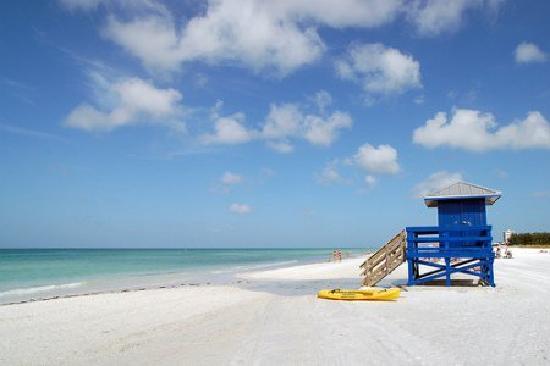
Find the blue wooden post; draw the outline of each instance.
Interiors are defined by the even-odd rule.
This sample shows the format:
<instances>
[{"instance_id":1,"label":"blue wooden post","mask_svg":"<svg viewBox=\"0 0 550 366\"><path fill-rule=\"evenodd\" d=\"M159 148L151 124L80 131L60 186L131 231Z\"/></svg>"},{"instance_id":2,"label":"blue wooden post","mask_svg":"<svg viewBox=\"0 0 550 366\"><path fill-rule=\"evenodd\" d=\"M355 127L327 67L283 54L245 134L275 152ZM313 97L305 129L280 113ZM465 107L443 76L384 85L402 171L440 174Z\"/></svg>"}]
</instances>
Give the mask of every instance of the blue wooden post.
<instances>
[{"instance_id":1,"label":"blue wooden post","mask_svg":"<svg viewBox=\"0 0 550 366\"><path fill-rule=\"evenodd\" d=\"M448 255L444 257L445 265L445 285L448 287L452 286L451 285L451 259ZM443 242L439 244L441 248L441 244L446 254L451 249L450 242L450 241L444 239L450 237L449 233L440 233L440 237L443 237Z\"/></svg>"},{"instance_id":2,"label":"blue wooden post","mask_svg":"<svg viewBox=\"0 0 550 366\"><path fill-rule=\"evenodd\" d=\"M410 286L414 285L414 279L413 266L413 262L412 260L408 260L408 283L406 283Z\"/></svg>"},{"instance_id":3,"label":"blue wooden post","mask_svg":"<svg viewBox=\"0 0 550 366\"><path fill-rule=\"evenodd\" d=\"M414 277L415 279L414 270L413 250L415 244L413 238L417 235L411 232L407 231L407 249L406 253L407 257L408 273L408 283L406 283L410 286L414 285Z\"/></svg>"},{"instance_id":4,"label":"blue wooden post","mask_svg":"<svg viewBox=\"0 0 550 366\"><path fill-rule=\"evenodd\" d=\"M451 285L451 270L450 259L449 257L445 257L445 272L446 270L445 277L445 283L447 287L450 287Z\"/></svg>"}]
</instances>

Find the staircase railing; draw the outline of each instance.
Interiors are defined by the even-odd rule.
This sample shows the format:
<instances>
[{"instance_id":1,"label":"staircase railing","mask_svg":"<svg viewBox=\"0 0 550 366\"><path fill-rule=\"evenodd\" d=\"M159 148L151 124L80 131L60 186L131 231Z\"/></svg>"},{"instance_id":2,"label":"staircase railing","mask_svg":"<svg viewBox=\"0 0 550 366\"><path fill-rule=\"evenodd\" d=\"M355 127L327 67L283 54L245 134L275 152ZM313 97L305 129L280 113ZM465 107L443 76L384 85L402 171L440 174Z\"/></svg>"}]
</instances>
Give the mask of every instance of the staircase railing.
<instances>
[{"instance_id":1,"label":"staircase railing","mask_svg":"<svg viewBox=\"0 0 550 366\"><path fill-rule=\"evenodd\" d=\"M360 267L365 270L361 273L365 277L363 281L363 285L368 287L373 286L396 269L400 265L406 260L406 231L403 230L367 259Z\"/></svg>"}]
</instances>

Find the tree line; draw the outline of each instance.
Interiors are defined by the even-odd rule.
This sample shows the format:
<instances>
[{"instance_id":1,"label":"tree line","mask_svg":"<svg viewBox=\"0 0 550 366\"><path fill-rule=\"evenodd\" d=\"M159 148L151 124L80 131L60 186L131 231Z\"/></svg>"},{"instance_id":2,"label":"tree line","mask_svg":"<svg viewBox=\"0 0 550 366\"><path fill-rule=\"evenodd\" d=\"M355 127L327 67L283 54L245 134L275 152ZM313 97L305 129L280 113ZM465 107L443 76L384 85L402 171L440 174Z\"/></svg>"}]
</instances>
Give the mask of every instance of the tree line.
<instances>
[{"instance_id":1,"label":"tree line","mask_svg":"<svg viewBox=\"0 0 550 366\"><path fill-rule=\"evenodd\" d=\"M550 232L541 232L539 233L513 233L509 243L512 245L550 245Z\"/></svg>"}]
</instances>

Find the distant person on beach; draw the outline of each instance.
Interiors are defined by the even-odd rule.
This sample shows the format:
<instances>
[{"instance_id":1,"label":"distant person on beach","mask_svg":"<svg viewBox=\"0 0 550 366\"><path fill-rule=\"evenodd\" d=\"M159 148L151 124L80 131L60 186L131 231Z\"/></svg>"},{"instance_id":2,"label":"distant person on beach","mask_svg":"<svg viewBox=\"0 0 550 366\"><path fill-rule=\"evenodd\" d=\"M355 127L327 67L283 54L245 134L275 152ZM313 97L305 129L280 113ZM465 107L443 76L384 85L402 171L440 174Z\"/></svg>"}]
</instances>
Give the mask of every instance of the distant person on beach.
<instances>
[{"instance_id":1,"label":"distant person on beach","mask_svg":"<svg viewBox=\"0 0 550 366\"><path fill-rule=\"evenodd\" d=\"M340 250L338 248L337 250L333 250L333 251L329 260L330 261L338 262L342 260L342 254Z\"/></svg>"}]
</instances>

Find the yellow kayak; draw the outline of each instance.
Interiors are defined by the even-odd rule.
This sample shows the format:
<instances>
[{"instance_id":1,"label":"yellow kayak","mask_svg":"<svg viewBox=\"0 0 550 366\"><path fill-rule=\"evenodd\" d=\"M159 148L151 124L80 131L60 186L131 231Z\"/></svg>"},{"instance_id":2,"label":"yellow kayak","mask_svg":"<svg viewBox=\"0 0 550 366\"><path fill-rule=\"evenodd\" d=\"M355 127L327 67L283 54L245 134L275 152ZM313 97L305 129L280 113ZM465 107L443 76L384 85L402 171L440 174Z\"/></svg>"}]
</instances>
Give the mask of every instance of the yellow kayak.
<instances>
[{"instance_id":1,"label":"yellow kayak","mask_svg":"<svg viewBox=\"0 0 550 366\"><path fill-rule=\"evenodd\" d=\"M397 299L400 295L400 288L391 288L387 289L381 288L365 288L363 289L326 289L318 291L318 298L324 299L353 301L356 300L379 300L384 301Z\"/></svg>"}]
</instances>

